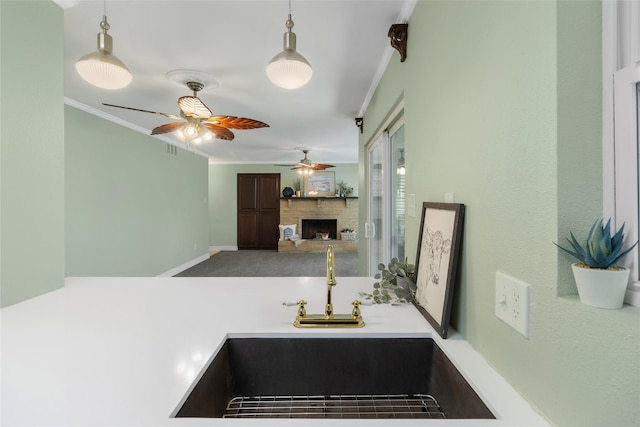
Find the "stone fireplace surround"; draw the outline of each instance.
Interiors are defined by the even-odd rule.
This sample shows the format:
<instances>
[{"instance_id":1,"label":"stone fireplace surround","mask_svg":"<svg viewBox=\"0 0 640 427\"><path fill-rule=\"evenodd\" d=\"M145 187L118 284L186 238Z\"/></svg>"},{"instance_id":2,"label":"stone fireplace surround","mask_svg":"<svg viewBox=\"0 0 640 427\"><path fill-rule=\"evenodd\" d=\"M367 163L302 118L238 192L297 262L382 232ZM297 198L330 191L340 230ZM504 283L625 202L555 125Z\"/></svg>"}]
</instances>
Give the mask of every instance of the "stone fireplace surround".
<instances>
[{"instance_id":1,"label":"stone fireplace surround","mask_svg":"<svg viewBox=\"0 0 640 427\"><path fill-rule=\"evenodd\" d=\"M280 225L297 224L297 231L302 241L295 243L291 241L278 241L278 252L324 252L329 244L333 246L335 252L357 252L357 240L341 240L340 231L347 228L357 231L358 219L358 198L339 198L330 197L326 198L280 198ZM336 236L330 240L304 239L302 235L302 219L313 219L317 220L336 219Z\"/></svg>"}]
</instances>

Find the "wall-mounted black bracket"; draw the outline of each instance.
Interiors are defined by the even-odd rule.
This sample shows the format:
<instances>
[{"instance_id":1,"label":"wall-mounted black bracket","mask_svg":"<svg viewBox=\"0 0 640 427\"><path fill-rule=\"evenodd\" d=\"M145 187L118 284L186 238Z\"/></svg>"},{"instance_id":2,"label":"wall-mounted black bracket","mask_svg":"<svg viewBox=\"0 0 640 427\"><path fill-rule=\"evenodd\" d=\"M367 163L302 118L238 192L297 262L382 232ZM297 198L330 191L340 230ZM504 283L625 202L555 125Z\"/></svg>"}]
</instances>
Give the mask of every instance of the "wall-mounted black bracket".
<instances>
[{"instance_id":1,"label":"wall-mounted black bracket","mask_svg":"<svg viewBox=\"0 0 640 427\"><path fill-rule=\"evenodd\" d=\"M361 117L357 117L356 119L355 117L355 123L356 125L360 130L361 135L363 132L363 118Z\"/></svg>"},{"instance_id":2,"label":"wall-mounted black bracket","mask_svg":"<svg viewBox=\"0 0 640 427\"><path fill-rule=\"evenodd\" d=\"M401 58L401 62L405 62L407 55L408 26L408 24L393 24L389 29L388 34L390 41L392 47L399 51Z\"/></svg>"}]
</instances>

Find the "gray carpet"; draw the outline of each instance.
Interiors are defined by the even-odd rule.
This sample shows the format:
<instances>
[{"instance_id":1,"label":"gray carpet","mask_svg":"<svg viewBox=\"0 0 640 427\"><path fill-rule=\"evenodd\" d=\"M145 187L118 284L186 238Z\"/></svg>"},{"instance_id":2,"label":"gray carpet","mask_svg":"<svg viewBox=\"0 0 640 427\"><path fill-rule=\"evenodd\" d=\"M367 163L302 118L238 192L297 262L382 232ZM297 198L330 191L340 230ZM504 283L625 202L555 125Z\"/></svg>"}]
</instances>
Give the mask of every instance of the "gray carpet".
<instances>
[{"instance_id":1,"label":"gray carpet","mask_svg":"<svg viewBox=\"0 0 640 427\"><path fill-rule=\"evenodd\" d=\"M272 250L242 250L240 251L222 251L212 256L208 259L176 275L175 277L296 277L302 276L315 277L326 277L326 253L282 253ZM358 255L354 253L335 253L335 269L337 277L358 276Z\"/></svg>"}]
</instances>

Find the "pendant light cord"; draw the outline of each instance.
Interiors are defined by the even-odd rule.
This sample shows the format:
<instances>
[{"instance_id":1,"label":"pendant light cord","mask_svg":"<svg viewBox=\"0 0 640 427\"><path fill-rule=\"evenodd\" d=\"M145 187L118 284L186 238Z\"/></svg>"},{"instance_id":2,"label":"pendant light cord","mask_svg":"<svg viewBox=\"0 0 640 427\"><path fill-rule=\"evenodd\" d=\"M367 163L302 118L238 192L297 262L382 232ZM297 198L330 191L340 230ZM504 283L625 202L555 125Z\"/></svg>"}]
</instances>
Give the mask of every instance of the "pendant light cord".
<instances>
[{"instance_id":1,"label":"pendant light cord","mask_svg":"<svg viewBox=\"0 0 640 427\"><path fill-rule=\"evenodd\" d=\"M100 24L100 26L102 29L105 35L110 28L110 26L107 21L106 10L106 0L103 0L103 18Z\"/></svg>"}]
</instances>

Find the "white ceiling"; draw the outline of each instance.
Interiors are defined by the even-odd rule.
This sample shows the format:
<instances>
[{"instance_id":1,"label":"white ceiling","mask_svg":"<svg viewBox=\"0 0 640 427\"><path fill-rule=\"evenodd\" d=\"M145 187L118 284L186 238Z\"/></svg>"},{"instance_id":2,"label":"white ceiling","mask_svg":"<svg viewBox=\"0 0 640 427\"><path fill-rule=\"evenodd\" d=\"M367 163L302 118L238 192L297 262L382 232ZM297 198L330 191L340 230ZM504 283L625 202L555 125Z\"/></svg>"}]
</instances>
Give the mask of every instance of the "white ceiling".
<instances>
[{"instance_id":1,"label":"white ceiling","mask_svg":"<svg viewBox=\"0 0 640 427\"><path fill-rule=\"evenodd\" d=\"M392 24L406 22L417 0L293 0L291 6L298 51L313 65L313 77L307 86L294 90L281 89L272 84L266 76L265 67L271 58L283 49L283 37L289 7L287 1L279 0L186 1L110 0L106 2L106 12L114 45L113 53L128 66L133 75L133 82L124 89L113 91L93 87L82 79L75 70L75 63L79 57L96 50L96 39L104 8L103 1L57 0L65 8L64 51L65 95L67 103L149 133L154 127L172 121L162 116L102 106L102 102L178 115L177 98L191 94L190 90L169 81L166 75L170 70L191 69L207 73L219 82L219 87L201 90L198 97L217 115L241 116L266 122L270 128L234 131L236 137L233 142L217 140L198 147L199 152L209 157L211 162L236 163L294 163L303 157L298 147L310 148L309 159L319 163L355 163L358 156L358 131L353 118L361 116L375 86L390 58L399 61L399 54L391 48L387 32ZM164 140L179 143L173 136L163 136Z\"/></svg>"}]
</instances>

